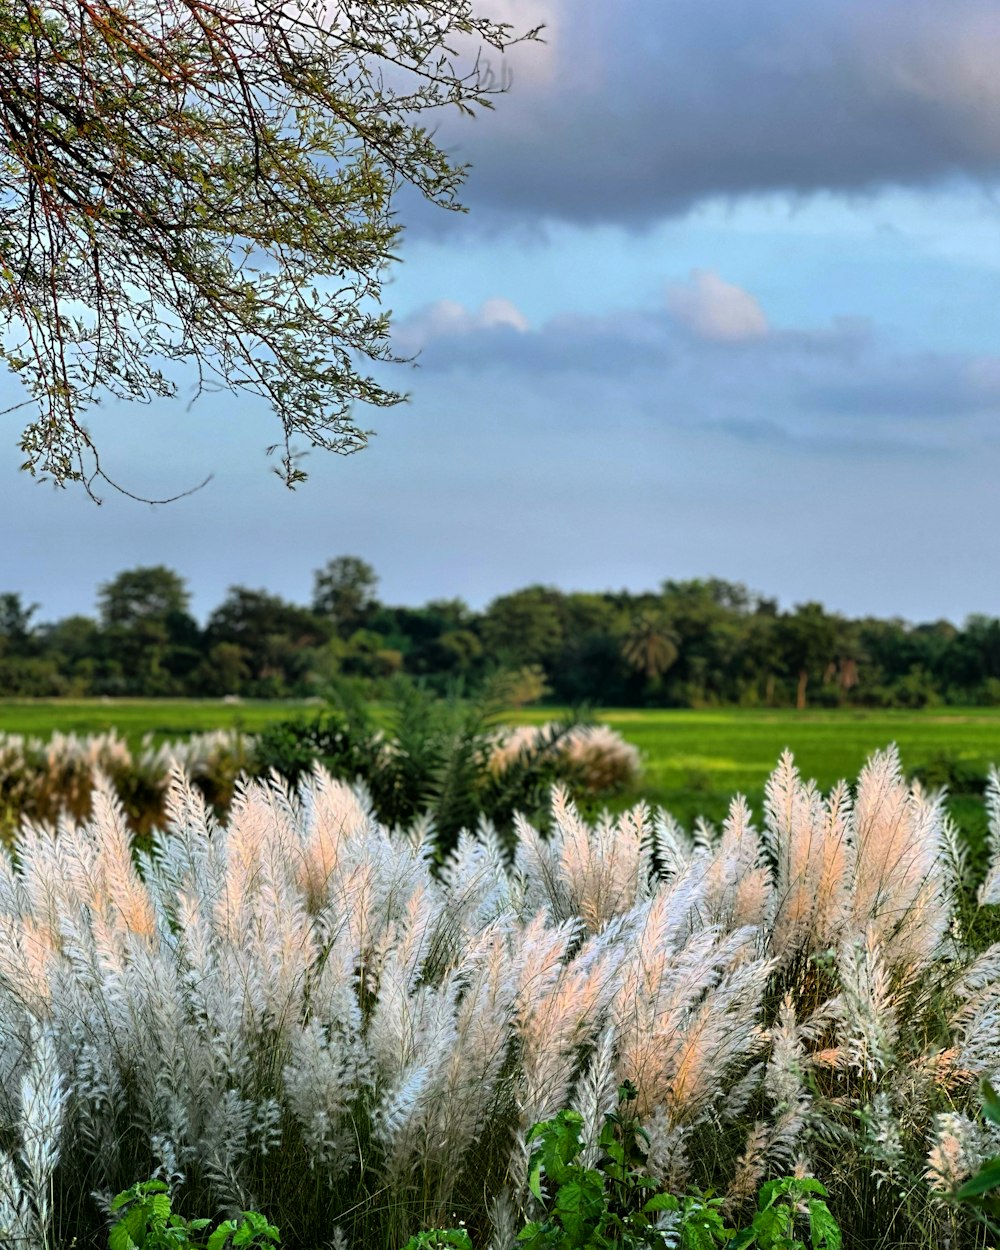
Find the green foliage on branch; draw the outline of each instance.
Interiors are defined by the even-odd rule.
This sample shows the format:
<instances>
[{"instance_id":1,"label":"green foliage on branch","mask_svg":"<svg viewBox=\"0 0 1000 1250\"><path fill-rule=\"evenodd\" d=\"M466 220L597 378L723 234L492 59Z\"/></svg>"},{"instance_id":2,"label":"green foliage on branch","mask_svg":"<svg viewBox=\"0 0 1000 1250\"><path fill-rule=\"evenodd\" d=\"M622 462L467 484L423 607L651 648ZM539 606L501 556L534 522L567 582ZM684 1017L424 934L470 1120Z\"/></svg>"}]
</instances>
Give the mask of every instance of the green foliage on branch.
<instances>
[{"instance_id":1,"label":"green foliage on branch","mask_svg":"<svg viewBox=\"0 0 1000 1250\"><path fill-rule=\"evenodd\" d=\"M292 440L345 453L365 445L366 433L352 418L352 404L391 405L403 398L368 375L358 362L391 360L387 316L379 308L383 272L393 259L400 228L393 215L394 193L406 183L437 205L453 209L464 172L436 143L422 116L448 106L471 114L505 85L478 58L484 48L500 54L519 38L510 26L482 15L470 0L443 4L391 3L218 4L210 0L105 0L83 5L64 0L1 0L0 5L0 323L0 357L22 381L35 415L20 440L25 469L62 483L106 477L83 415L101 394L144 402L176 393L175 365L191 367L199 390L233 389L263 398L279 419L280 475L290 487L303 478Z\"/></svg>"}]
</instances>

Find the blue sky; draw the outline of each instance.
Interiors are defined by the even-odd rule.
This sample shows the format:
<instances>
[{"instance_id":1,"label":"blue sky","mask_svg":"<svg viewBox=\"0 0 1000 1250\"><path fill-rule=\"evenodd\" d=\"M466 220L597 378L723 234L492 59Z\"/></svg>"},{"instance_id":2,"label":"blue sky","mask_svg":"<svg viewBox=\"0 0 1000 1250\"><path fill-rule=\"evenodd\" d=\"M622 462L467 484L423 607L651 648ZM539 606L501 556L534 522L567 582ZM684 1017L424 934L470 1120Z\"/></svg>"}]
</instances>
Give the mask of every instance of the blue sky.
<instances>
[{"instance_id":1,"label":"blue sky","mask_svg":"<svg viewBox=\"0 0 1000 1250\"><path fill-rule=\"evenodd\" d=\"M307 600L313 571L333 554L358 553L377 567L389 603L458 595L475 604L534 581L581 589L653 588L666 578L715 575L742 581L789 604L815 598L843 612L961 620L970 612L1000 613L997 561L1000 500L1000 9L993 0L879 0L754 0L619 0L608 6L564 0L502 0L501 13L520 25L548 22L547 43L512 53L513 88L475 122L441 118L440 141L472 165L462 217L400 201L406 234L385 292L401 350L420 350L419 366L392 377L412 402L358 419L378 434L358 456L309 455L309 482L290 494L270 471L263 450L277 435L265 408L225 394L140 408L109 404L90 421L110 472L139 494L168 495L214 473L212 484L190 498L155 509L107 494L99 509L77 490L54 492L17 472L17 414L8 417L0 468L1 585L40 603L42 619L92 609L95 586L126 566L165 562L187 577L201 616L237 582ZM17 402L16 382L1 379L0 403Z\"/></svg>"}]
</instances>

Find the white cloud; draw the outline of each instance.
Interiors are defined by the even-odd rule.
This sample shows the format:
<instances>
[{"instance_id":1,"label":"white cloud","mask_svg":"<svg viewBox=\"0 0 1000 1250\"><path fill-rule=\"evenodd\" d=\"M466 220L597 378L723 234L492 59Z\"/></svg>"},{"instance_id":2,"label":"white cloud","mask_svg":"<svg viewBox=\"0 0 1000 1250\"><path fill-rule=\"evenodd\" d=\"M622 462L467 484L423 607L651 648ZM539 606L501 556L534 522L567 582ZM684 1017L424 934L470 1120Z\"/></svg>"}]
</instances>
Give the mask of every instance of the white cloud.
<instances>
[{"instance_id":1,"label":"white cloud","mask_svg":"<svg viewBox=\"0 0 1000 1250\"><path fill-rule=\"evenodd\" d=\"M737 343L761 339L767 335L769 328L767 319L756 297L742 287L727 282L712 270L699 269L693 271L688 282L669 285L667 292L667 307L674 320L702 339L716 342Z\"/></svg>"},{"instance_id":2,"label":"white cloud","mask_svg":"<svg viewBox=\"0 0 1000 1250\"><path fill-rule=\"evenodd\" d=\"M426 306L397 324L394 333L394 345L399 350L408 351L418 350L433 341L463 336L483 330L507 327L522 333L529 329L528 320L516 305L503 297L493 297L483 302L478 309L473 310L456 301L440 300Z\"/></svg>"}]
</instances>

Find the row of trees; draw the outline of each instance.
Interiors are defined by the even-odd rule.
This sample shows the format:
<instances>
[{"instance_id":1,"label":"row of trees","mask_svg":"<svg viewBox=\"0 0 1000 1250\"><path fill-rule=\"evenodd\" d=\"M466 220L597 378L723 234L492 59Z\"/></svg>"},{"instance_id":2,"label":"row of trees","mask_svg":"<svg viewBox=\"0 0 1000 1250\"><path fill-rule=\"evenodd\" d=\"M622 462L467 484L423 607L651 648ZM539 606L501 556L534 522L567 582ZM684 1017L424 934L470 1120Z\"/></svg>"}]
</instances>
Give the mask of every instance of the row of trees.
<instances>
[{"instance_id":1,"label":"row of trees","mask_svg":"<svg viewBox=\"0 0 1000 1250\"><path fill-rule=\"evenodd\" d=\"M497 598L479 613L460 600L434 600L418 608L380 603L376 572L361 559L344 555L316 572L310 605L297 605L262 590L233 586L202 627L190 613L188 589L179 574L161 565L127 570L99 588L96 617L77 615L52 623L37 622L37 609L16 593L0 594L0 694L11 696L89 695L278 697L321 694L343 676L378 681L403 672L442 689L459 681L472 690L500 671L515 675L514 697L616 705L704 706L717 704L780 705L840 704L918 706L934 702L1000 703L1000 619L972 616L961 629L946 621L912 626L900 620L847 619L810 602L782 612L775 601L723 580L666 581L656 593L570 593L537 585Z\"/></svg>"}]
</instances>

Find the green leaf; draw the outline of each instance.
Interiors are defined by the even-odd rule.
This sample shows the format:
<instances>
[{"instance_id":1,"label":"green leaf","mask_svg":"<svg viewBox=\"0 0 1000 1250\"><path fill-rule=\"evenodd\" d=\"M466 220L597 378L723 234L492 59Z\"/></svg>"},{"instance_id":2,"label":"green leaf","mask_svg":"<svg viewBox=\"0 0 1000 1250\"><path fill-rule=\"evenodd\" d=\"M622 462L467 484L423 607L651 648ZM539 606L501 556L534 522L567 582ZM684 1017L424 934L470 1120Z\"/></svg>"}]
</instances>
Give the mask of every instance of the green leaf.
<instances>
[{"instance_id":1,"label":"green leaf","mask_svg":"<svg viewBox=\"0 0 1000 1250\"><path fill-rule=\"evenodd\" d=\"M757 1232L752 1226L743 1230L739 1231L729 1244L729 1250L744 1250L755 1243L757 1239Z\"/></svg>"},{"instance_id":2,"label":"green leaf","mask_svg":"<svg viewBox=\"0 0 1000 1250\"><path fill-rule=\"evenodd\" d=\"M165 1193L155 1193L150 1199L147 1205L149 1209L151 1217L161 1221L166 1221L171 1212L171 1201L169 1195Z\"/></svg>"},{"instance_id":3,"label":"green leaf","mask_svg":"<svg viewBox=\"0 0 1000 1250\"><path fill-rule=\"evenodd\" d=\"M117 1226L125 1230L131 1240L136 1244L140 1246L144 1243L148 1225L147 1210L147 1202L138 1202L123 1214Z\"/></svg>"},{"instance_id":4,"label":"green leaf","mask_svg":"<svg viewBox=\"0 0 1000 1250\"><path fill-rule=\"evenodd\" d=\"M985 1117L994 1123L1000 1125L1000 1097L989 1081L984 1079L981 1085L981 1091L983 1099L983 1112Z\"/></svg>"},{"instance_id":5,"label":"green leaf","mask_svg":"<svg viewBox=\"0 0 1000 1250\"><path fill-rule=\"evenodd\" d=\"M668 1211L676 1211L680 1209L680 1203L678 1198L672 1194L666 1193L660 1193L649 1199L644 1205L642 1209L645 1212Z\"/></svg>"},{"instance_id":6,"label":"green leaf","mask_svg":"<svg viewBox=\"0 0 1000 1250\"><path fill-rule=\"evenodd\" d=\"M828 1191L820 1181L811 1177L803 1177L794 1179L794 1187L797 1192L801 1194L810 1193L815 1193L828 1198Z\"/></svg>"},{"instance_id":7,"label":"green leaf","mask_svg":"<svg viewBox=\"0 0 1000 1250\"><path fill-rule=\"evenodd\" d=\"M222 1250L231 1234L236 1230L236 1222L231 1219L221 1223L210 1236L207 1243L207 1250Z\"/></svg>"},{"instance_id":8,"label":"green leaf","mask_svg":"<svg viewBox=\"0 0 1000 1250\"><path fill-rule=\"evenodd\" d=\"M529 1187L530 1191L539 1201L543 1200L541 1185L541 1175L542 1167L541 1158L539 1158L532 1168L529 1174Z\"/></svg>"},{"instance_id":9,"label":"green leaf","mask_svg":"<svg viewBox=\"0 0 1000 1250\"><path fill-rule=\"evenodd\" d=\"M841 1250L842 1236L839 1226L825 1203L820 1200L810 1199L807 1204L809 1216L809 1228L813 1250Z\"/></svg>"},{"instance_id":10,"label":"green leaf","mask_svg":"<svg viewBox=\"0 0 1000 1250\"><path fill-rule=\"evenodd\" d=\"M962 1185L955 1195L959 1200L963 1200L979 1196L1000 1185L1000 1158L994 1158L987 1161L978 1173Z\"/></svg>"},{"instance_id":11,"label":"green leaf","mask_svg":"<svg viewBox=\"0 0 1000 1250\"><path fill-rule=\"evenodd\" d=\"M787 1208L781 1208L770 1206L758 1212L752 1223L760 1247L769 1247L774 1245L779 1238L786 1237L791 1231L791 1216Z\"/></svg>"},{"instance_id":12,"label":"green leaf","mask_svg":"<svg viewBox=\"0 0 1000 1250\"><path fill-rule=\"evenodd\" d=\"M786 1178L772 1180L760 1186L758 1197L758 1211L763 1211L769 1209L780 1195L788 1190L788 1182Z\"/></svg>"},{"instance_id":13,"label":"green leaf","mask_svg":"<svg viewBox=\"0 0 1000 1250\"><path fill-rule=\"evenodd\" d=\"M123 1222L119 1222L111 1228L109 1236L109 1244L110 1250L136 1250L136 1244L130 1235Z\"/></svg>"}]
</instances>

